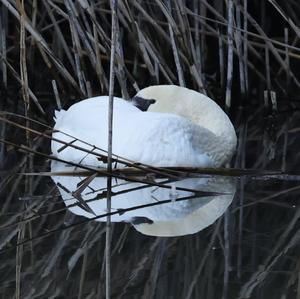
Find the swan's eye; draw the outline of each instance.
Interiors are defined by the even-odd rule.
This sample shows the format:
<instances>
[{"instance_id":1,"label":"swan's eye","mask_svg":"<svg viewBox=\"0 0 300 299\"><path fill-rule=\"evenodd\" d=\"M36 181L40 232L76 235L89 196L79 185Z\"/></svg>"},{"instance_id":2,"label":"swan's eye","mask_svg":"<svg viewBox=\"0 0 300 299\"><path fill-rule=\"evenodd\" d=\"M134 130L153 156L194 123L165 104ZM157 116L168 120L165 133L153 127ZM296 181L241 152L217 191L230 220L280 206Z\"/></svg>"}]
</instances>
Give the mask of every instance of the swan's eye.
<instances>
[{"instance_id":1,"label":"swan's eye","mask_svg":"<svg viewBox=\"0 0 300 299\"><path fill-rule=\"evenodd\" d=\"M145 99L141 97L137 96L134 96L132 99L132 104L142 111L147 111L150 105L155 103L157 101L153 99Z\"/></svg>"}]
</instances>

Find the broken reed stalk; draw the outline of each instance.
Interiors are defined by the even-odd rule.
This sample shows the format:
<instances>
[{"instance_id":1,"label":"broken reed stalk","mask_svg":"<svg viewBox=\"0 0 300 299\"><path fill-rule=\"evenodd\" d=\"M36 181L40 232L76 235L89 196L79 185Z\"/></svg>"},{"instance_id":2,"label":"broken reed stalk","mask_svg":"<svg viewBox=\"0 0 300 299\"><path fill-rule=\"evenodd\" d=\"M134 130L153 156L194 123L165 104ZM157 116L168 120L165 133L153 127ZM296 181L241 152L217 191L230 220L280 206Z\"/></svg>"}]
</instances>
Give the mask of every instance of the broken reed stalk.
<instances>
[{"instance_id":1,"label":"broken reed stalk","mask_svg":"<svg viewBox=\"0 0 300 299\"><path fill-rule=\"evenodd\" d=\"M234 1L230 0L228 2L228 25L227 32L228 36L227 37L228 47L228 51L227 72L227 82L226 89L225 108L226 112L228 113L230 109L231 105L231 90L232 84L233 64L233 10L234 10L233 6L233 2Z\"/></svg>"},{"instance_id":2,"label":"broken reed stalk","mask_svg":"<svg viewBox=\"0 0 300 299\"><path fill-rule=\"evenodd\" d=\"M242 41L241 30L240 30L242 26L241 25L241 18L240 7L239 2L238 5L236 7L236 18L237 22L236 27L239 29L237 30L236 30L234 35L235 37L237 53L238 53L239 70L240 80L240 89L242 98L244 99L246 90L245 85L245 80L244 61L243 54Z\"/></svg>"},{"instance_id":3,"label":"broken reed stalk","mask_svg":"<svg viewBox=\"0 0 300 299\"><path fill-rule=\"evenodd\" d=\"M174 59L177 71L178 78L179 84L179 85L184 87L185 86L183 73L182 70L180 63L179 57L178 53L175 39L173 30L170 23L169 24L169 31L172 43L172 47Z\"/></svg>"},{"instance_id":4,"label":"broken reed stalk","mask_svg":"<svg viewBox=\"0 0 300 299\"><path fill-rule=\"evenodd\" d=\"M62 108L60 97L58 91L57 85L55 80L52 80L52 86L55 97L56 102L57 106L57 107L60 111Z\"/></svg>"},{"instance_id":5,"label":"broken reed stalk","mask_svg":"<svg viewBox=\"0 0 300 299\"><path fill-rule=\"evenodd\" d=\"M223 249L224 255L224 265L223 284L222 299L227 299L228 297L229 273L230 275L230 245L229 230L230 224L229 226L230 220L230 215L228 210L227 210L224 215L224 224L223 228L224 230L223 234L224 238L224 245Z\"/></svg>"},{"instance_id":6,"label":"broken reed stalk","mask_svg":"<svg viewBox=\"0 0 300 299\"><path fill-rule=\"evenodd\" d=\"M246 93L248 93L249 84L248 81L248 33L247 35L248 29L248 20L246 16L247 15L248 5L248 0L244 0L243 9L244 20L243 25L244 34L243 35L243 47L244 61L245 81L245 85Z\"/></svg>"},{"instance_id":7,"label":"broken reed stalk","mask_svg":"<svg viewBox=\"0 0 300 299\"><path fill-rule=\"evenodd\" d=\"M266 78L267 88L267 92L270 93L271 89L271 79L270 62L269 53L269 49L266 43L265 48L265 66ZM268 104L268 99L265 103L266 107Z\"/></svg>"},{"instance_id":8,"label":"broken reed stalk","mask_svg":"<svg viewBox=\"0 0 300 299\"><path fill-rule=\"evenodd\" d=\"M223 51L224 53L223 46L223 42L220 30L218 27L218 37L219 55L219 64L220 70L219 68L220 76L220 86L223 91L224 85L224 66L224 56Z\"/></svg>"},{"instance_id":9,"label":"broken reed stalk","mask_svg":"<svg viewBox=\"0 0 300 299\"><path fill-rule=\"evenodd\" d=\"M195 43L196 59L196 66L199 71L201 77L203 76L202 71L202 54L201 50L200 37L199 22L194 17L194 29L195 27L194 34ZM193 4L195 15L199 15L199 3L197 0L193 0Z\"/></svg>"},{"instance_id":10,"label":"broken reed stalk","mask_svg":"<svg viewBox=\"0 0 300 299\"><path fill-rule=\"evenodd\" d=\"M26 37L25 28L24 22L26 17L24 7L24 1L22 0L22 4L20 1L17 1L17 5L18 5L21 12L20 19L20 67L22 94L23 99L25 108L25 117L29 117L30 103L29 99L28 86L28 81L26 59L26 46L25 41ZM16 253L16 290L15 295L17 299L21 298L21 274L23 251L23 246L17 248ZM26 226L22 224L18 226L19 231L18 234L18 243L24 238ZM30 132L26 129L26 143L28 147L31 147L30 140ZM25 179L25 188L28 189L31 179ZM31 165L30 160L31 160L30 156L26 156L26 162L27 166ZM30 122L26 119L26 125L27 129L30 125ZM25 190L26 193L29 190Z\"/></svg>"},{"instance_id":11,"label":"broken reed stalk","mask_svg":"<svg viewBox=\"0 0 300 299\"><path fill-rule=\"evenodd\" d=\"M70 30L72 41L74 52L76 71L80 89L83 95L86 96L86 92L82 68L81 64L82 58L82 49L80 43L80 34L77 30L78 26L76 26L76 17L72 8L73 4L68 0L66 2L65 0L66 7L68 11L69 17L70 15L69 20Z\"/></svg>"},{"instance_id":12,"label":"broken reed stalk","mask_svg":"<svg viewBox=\"0 0 300 299\"><path fill-rule=\"evenodd\" d=\"M108 158L107 171L110 175L112 173L112 149L113 127L113 99L114 87L115 67L114 63L115 59L116 44L117 32L117 0L111 0L112 19L111 20L112 25L111 32L111 50L110 67L109 90L109 98L108 121ZM107 213L108 211L106 226L106 243L105 250L106 272L106 299L109 299L111 295L111 284L110 261L110 257L111 252L110 248L111 236L111 215L110 217L111 209L112 181L112 177L110 176L107 179Z\"/></svg>"},{"instance_id":13,"label":"broken reed stalk","mask_svg":"<svg viewBox=\"0 0 300 299\"><path fill-rule=\"evenodd\" d=\"M2 76L2 82L4 87L7 88L7 67L5 61L7 57L6 56L7 51L6 46L6 38L8 26L7 25L7 9L1 5L0 16L0 52L3 59L1 62Z\"/></svg>"},{"instance_id":14,"label":"broken reed stalk","mask_svg":"<svg viewBox=\"0 0 300 299\"><path fill-rule=\"evenodd\" d=\"M15 297L16 299L20 299L21 297L21 269L22 265L23 249L23 245L16 247L16 286ZM23 223L21 223L18 227L17 243L21 243L24 241L25 231L25 224Z\"/></svg>"},{"instance_id":15,"label":"broken reed stalk","mask_svg":"<svg viewBox=\"0 0 300 299\"><path fill-rule=\"evenodd\" d=\"M84 284L87 265L88 253L88 247L86 243L83 248L84 253L83 254L83 259L82 263L80 279L79 286L79 290L77 299L80 299L84 297L82 297L83 291L83 286Z\"/></svg>"},{"instance_id":16,"label":"broken reed stalk","mask_svg":"<svg viewBox=\"0 0 300 299\"><path fill-rule=\"evenodd\" d=\"M238 230L238 240L237 267L237 276L240 280L241 276L242 270L242 244L243 230L244 208L243 210L244 202L244 194L245 178L241 176L239 184L240 185L239 194L239 203L240 207L239 211ZM239 137L240 143L239 147L240 159L236 160L237 164L236 166L243 168L247 167L246 166L246 160L245 162L246 152L247 132L248 126L247 122L246 122L242 124Z\"/></svg>"},{"instance_id":17,"label":"broken reed stalk","mask_svg":"<svg viewBox=\"0 0 300 299\"><path fill-rule=\"evenodd\" d=\"M172 26L169 20L168 21L168 27L171 41L174 59L177 71L178 81L179 81L179 85L184 87L185 85L184 77L182 69L178 52L178 48L176 44L174 33ZM172 14L172 5L170 0L168 2L168 6L170 13L170 17Z\"/></svg>"},{"instance_id":18,"label":"broken reed stalk","mask_svg":"<svg viewBox=\"0 0 300 299\"><path fill-rule=\"evenodd\" d=\"M290 62L289 51L288 47L285 47L285 54L287 67L286 74L286 92L289 96L290 92L290 84L291 80L290 71ZM288 28L284 28L284 40L286 45L288 45L289 37L289 33Z\"/></svg>"}]
</instances>

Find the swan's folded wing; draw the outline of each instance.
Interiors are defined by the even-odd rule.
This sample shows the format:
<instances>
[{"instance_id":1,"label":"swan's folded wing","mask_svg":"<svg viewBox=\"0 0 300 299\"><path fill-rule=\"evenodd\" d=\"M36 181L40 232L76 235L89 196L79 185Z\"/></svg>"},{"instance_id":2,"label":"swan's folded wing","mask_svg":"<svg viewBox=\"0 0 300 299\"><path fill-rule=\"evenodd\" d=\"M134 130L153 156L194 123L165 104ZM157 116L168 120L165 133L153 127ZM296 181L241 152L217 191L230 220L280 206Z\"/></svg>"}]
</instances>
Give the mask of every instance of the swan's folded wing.
<instances>
[{"instance_id":1,"label":"swan's folded wing","mask_svg":"<svg viewBox=\"0 0 300 299\"><path fill-rule=\"evenodd\" d=\"M53 138L51 148L53 155L67 161L96 166L101 166L102 163L98 161L97 156L92 153L104 154L107 150L108 114L108 97L105 96L87 99L72 106L66 111L60 111L55 114L56 122L54 129ZM141 113L138 109L122 99L118 98L114 98L114 126L113 130L116 134L115 139L118 139L119 126L123 127L126 122L126 118L134 119L131 114ZM98 150L103 149L104 151Z\"/></svg>"},{"instance_id":2,"label":"swan's folded wing","mask_svg":"<svg viewBox=\"0 0 300 299\"><path fill-rule=\"evenodd\" d=\"M199 166L206 167L213 166L213 162L205 150L205 146L203 142L208 142L214 135L207 130L196 125L182 117L170 114L152 113L140 113L134 120L128 122L125 126L119 128L123 131L116 134L121 138L115 140L115 153L136 161L157 166Z\"/></svg>"},{"instance_id":3,"label":"swan's folded wing","mask_svg":"<svg viewBox=\"0 0 300 299\"><path fill-rule=\"evenodd\" d=\"M214 134L208 130L199 126L184 118L176 115L164 113L142 112L121 99L116 99L114 105L113 130L113 153L119 156L138 162L158 166L183 166L206 167L213 166L213 161L209 149L216 145L214 141ZM61 131L53 134L53 137L64 142L60 143L56 140L52 141L52 153L62 159L89 165L98 166L102 164L93 153L104 154L107 149L108 132L107 119L108 102L107 97L103 100L91 99L79 103L73 106L68 111L60 112L54 129ZM63 132L69 134L69 136L62 133Z\"/></svg>"}]
</instances>

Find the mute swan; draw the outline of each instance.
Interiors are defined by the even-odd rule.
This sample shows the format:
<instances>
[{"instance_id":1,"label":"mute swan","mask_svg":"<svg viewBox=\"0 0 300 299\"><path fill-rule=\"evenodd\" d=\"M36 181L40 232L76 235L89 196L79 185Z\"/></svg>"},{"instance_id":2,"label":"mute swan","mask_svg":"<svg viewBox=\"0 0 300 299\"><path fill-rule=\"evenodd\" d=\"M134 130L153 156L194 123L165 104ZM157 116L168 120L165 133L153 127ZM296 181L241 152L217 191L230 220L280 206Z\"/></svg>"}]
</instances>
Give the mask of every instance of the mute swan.
<instances>
[{"instance_id":1,"label":"mute swan","mask_svg":"<svg viewBox=\"0 0 300 299\"><path fill-rule=\"evenodd\" d=\"M229 161L236 148L236 136L234 128L228 117L216 103L205 95L189 89L173 85L158 85L148 87L139 91L131 103L114 96L113 134L113 153L127 159L156 166L218 167ZM107 142L108 96L100 96L87 99L73 105L66 111L62 110L55 113L56 123L54 129L53 137L83 148L99 153L94 147L74 139L73 136L99 148L107 150ZM94 155L69 147L65 147L60 143L53 140L51 145L53 155L65 160L100 167L102 163ZM145 113L133 105L150 107ZM72 135L66 137L62 132Z\"/></svg>"}]
</instances>

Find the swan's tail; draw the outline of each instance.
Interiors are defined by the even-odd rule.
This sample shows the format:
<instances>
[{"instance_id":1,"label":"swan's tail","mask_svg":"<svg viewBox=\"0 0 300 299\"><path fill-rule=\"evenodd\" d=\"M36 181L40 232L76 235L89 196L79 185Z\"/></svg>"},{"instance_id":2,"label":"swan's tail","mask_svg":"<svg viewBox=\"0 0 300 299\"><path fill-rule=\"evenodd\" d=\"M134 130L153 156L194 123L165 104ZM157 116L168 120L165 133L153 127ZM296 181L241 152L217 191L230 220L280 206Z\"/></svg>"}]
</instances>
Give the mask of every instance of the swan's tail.
<instances>
[{"instance_id":1,"label":"swan's tail","mask_svg":"<svg viewBox=\"0 0 300 299\"><path fill-rule=\"evenodd\" d=\"M55 110L53 120L54 118L55 123L57 123L61 120L64 115L66 111L62 109L63 110Z\"/></svg>"}]
</instances>

